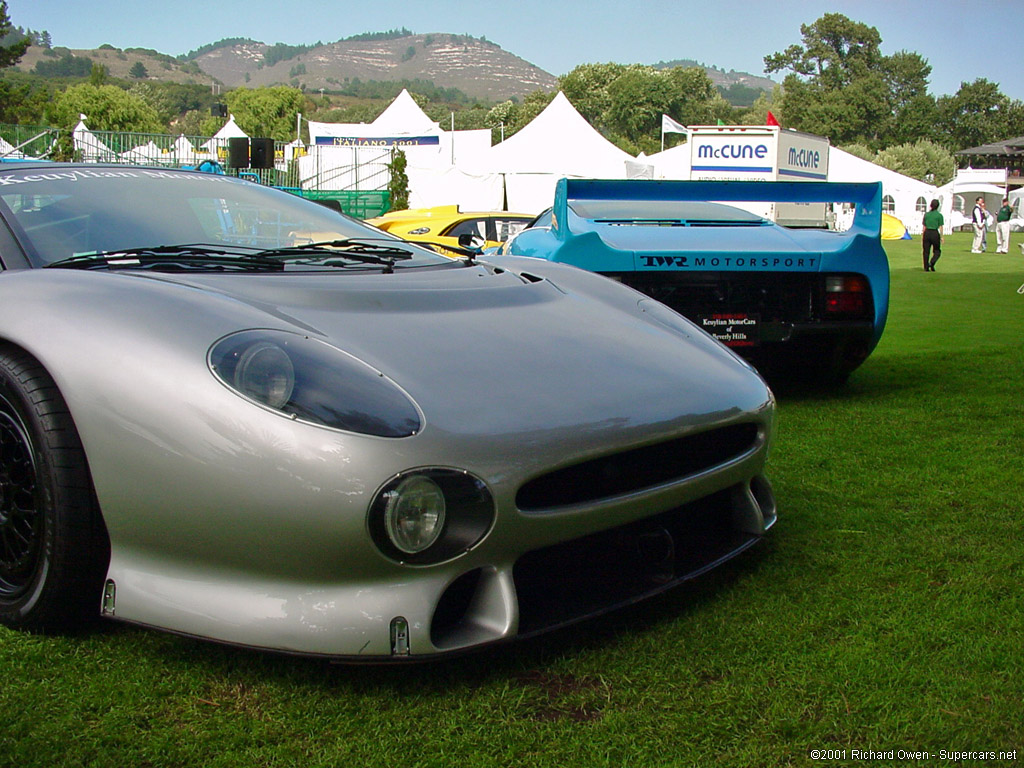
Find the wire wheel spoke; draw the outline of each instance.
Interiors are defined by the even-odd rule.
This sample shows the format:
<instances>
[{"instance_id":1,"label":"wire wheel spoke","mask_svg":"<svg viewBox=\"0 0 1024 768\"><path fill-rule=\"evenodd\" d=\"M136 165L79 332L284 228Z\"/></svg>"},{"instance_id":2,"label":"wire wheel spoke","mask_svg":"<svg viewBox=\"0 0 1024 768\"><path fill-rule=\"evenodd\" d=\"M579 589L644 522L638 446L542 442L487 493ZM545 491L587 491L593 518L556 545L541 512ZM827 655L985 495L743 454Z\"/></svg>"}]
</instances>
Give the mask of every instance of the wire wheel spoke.
<instances>
[{"instance_id":1,"label":"wire wheel spoke","mask_svg":"<svg viewBox=\"0 0 1024 768\"><path fill-rule=\"evenodd\" d=\"M0 409L0 598L15 598L30 585L37 569L43 535L44 518L39 508L36 480L37 476L31 442L20 420L5 409Z\"/></svg>"}]
</instances>

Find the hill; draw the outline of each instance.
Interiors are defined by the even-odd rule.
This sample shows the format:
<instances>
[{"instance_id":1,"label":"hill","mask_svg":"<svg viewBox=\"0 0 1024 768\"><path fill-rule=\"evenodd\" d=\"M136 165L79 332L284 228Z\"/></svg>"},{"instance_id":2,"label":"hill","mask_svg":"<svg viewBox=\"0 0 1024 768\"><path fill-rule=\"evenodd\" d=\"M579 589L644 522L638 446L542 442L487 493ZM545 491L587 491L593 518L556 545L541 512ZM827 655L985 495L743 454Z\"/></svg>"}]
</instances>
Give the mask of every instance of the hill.
<instances>
[{"instance_id":1,"label":"hill","mask_svg":"<svg viewBox=\"0 0 1024 768\"><path fill-rule=\"evenodd\" d=\"M97 63L107 68L109 75L115 78L149 80L210 85L210 78L193 63L180 61L174 57L148 49L132 48L121 50L108 46L93 50L73 50L57 47L50 49L31 45L15 69L23 72L38 73L50 77L88 77L93 63ZM134 78L132 74L133 68L141 64L147 74L143 77Z\"/></svg>"},{"instance_id":2,"label":"hill","mask_svg":"<svg viewBox=\"0 0 1024 768\"><path fill-rule=\"evenodd\" d=\"M330 90L357 78L362 81L424 80L440 88L456 88L472 98L491 101L500 101L515 96L521 97L536 90L551 90L558 84L555 77L488 41L467 36L436 34L410 34L388 39L350 39L314 46L269 46L260 42L244 41L202 53L193 59L202 70L229 87L288 84L314 91L320 89ZM282 47L295 55L279 59Z\"/></svg>"},{"instance_id":3,"label":"hill","mask_svg":"<svg viewBox=\"0 0 1024 768\"><path fill-rule=\"evenodd\" d=\"M32 46L15 69L56 77L87 77L93 64L105 66L112 77L130 80L204 84L217 83L226 88L289 85L309 91L338 91L355 82L408 80L430 82L440 89L456 89L470 98L494 103L539 90L551 91L558 86L556 77L483 38L443 33L417 34L405 30L361 35L330 43L289 46L236 38L208 44L184 57L174 57L150 49L132 48L121 50L106 45L92 51ZM707 66L688 59L656 64L660 66L702 66L726 97L735 104L749 103L763 90L770 90L775 83L767 78Z\"/></svg>"}]
</instances>

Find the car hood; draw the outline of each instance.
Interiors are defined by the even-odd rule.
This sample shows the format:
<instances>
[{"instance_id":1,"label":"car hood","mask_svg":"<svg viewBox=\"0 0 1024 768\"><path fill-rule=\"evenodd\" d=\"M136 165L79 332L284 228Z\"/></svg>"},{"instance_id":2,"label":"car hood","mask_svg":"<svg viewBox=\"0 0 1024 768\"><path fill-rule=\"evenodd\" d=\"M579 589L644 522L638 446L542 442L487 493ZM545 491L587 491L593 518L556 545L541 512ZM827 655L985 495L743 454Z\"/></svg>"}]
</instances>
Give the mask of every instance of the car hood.
<instances>
[{"instance_id":1,"label":"car hood","mask_svg":"<svg viewBox=\"0 0 1024 768\"><path fill-rule=\"evenodd\" d=\"M528 273L479 265L474 268L398 271L394 274L296 274L223 277L160 275L158 279L213 295L245 309L251 327L269 327L314 335L374 367L404 387L424 411L427 429L480 433L530 432L590 424L596 428L663 422L667 430L677 428L676 422L717 421L740 405L749 407L765 397L764 384L745 364L681 320L675 329L649 318L639 307L643 297L602 278L561 267L548 279L539 268Z\"/></svg>"},{"instance_id":2,"label":"car hood","mask_svg":"<svg viewBox=\"0 0 1024 768\"><path fill-rule=\"evenodd\" d=\"M75 343L80 365L57 382L81 402L96 404L96 393L109 391L101 373L113 364L122 370L116 385L123 395L103 406L127 410L143 390L159 389L165 398L176 396L166 374L196 377L176 386L193 392L197 407L211 396L202 394L214 380L206 369L207 352L218 339L239 331L264 328L309 335L358 358L398 384L419 405L424 421L416 437L417 456L474 467L483 455L495 473L512 459L529 467L532 446L543 446L548 461L554 446L564 446L564 457L580 457L705 429L770 406L771 395L758 375L730 352L677 315L611 280L563 265L529 259L507 259L530 270L458 265L380 273L167 274L141 271L99 272L44 270L24 277L41 279L47 306L62 306L52 332L26 323L26 333L43 334L67 356ZM42 307L24 306L18 316L44 317ZM56 359L43 345L36 347L40 360ZM64 317L75 317L76 333L69 335ZM400 453L404 440L387 441Z\"/></svg>"}]
</instances>

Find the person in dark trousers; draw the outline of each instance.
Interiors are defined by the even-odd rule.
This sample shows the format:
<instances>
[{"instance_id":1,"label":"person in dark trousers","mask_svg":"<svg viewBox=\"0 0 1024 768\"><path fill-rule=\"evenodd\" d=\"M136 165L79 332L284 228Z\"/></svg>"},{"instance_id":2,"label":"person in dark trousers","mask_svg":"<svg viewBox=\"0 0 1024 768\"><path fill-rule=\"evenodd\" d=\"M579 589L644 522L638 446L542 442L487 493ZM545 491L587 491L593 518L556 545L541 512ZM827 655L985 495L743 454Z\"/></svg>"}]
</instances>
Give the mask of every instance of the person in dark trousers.
<instances>
[{"instance_id":1,"label":"person in dark trousers","mask_svg":"<svg viewBox=\"0 0 1024 768\"><path fill-rule=\"evenodd\" d=\"M922 239L924 271L935 272L935 265L941 255L941 247L942 239L941 230L944 224L944 218L939 209L939 200L933 199L930 205L930 209L923 215L923 232ZM933 254L929 260L929 251L933 251Z\"/></svg>"},{"instance_id":2,"label":"person in dark trousers","mask_svg":"<svg viewBox=\"0 0 1024 768\"><path fill-rule=\"evenodd\" d=\"M999 210L996 217L996 228L997 242L996 253L1008 253L1010 233L1010 221L1013 216L1013 210L1009 203L1009 198L1003 198L1002 202L1002 206Z\"/></svg>"},{"instance_id":3,"label":"person in dark trousers","mask_svg":"<svg viewBox=\"0 0 1024 768\"><path fill-rule=\"evenodd\" d=\"M987 227L989 215L986 206L984 198L979 196L976 200L972 215L972 223L974 234L974 238L971 253L984 253L987 249Z\"/></svg>"}]
</instances>

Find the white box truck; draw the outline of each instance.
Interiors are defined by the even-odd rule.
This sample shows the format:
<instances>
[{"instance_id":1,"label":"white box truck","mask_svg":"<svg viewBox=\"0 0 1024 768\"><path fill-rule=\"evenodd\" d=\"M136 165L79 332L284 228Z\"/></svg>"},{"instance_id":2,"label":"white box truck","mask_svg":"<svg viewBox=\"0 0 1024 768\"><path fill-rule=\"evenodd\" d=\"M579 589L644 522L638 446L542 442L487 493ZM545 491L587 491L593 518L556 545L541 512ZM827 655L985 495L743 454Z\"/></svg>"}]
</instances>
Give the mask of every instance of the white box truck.
<instances>
[{"instance_id":1,"label":"white box truck","mask_svg":"<svg viewBox=\"0 0 1024 768\"><path fill-rule=\"evenodd\" d=\"M773 126L690 126L687 132L690 155L692 180L737 181L827 181L829 149L828 138ZM826 227L828 218L825 204L763 203L741 206L785 226L801 227Z\"/></svg>"}]
</instances>

